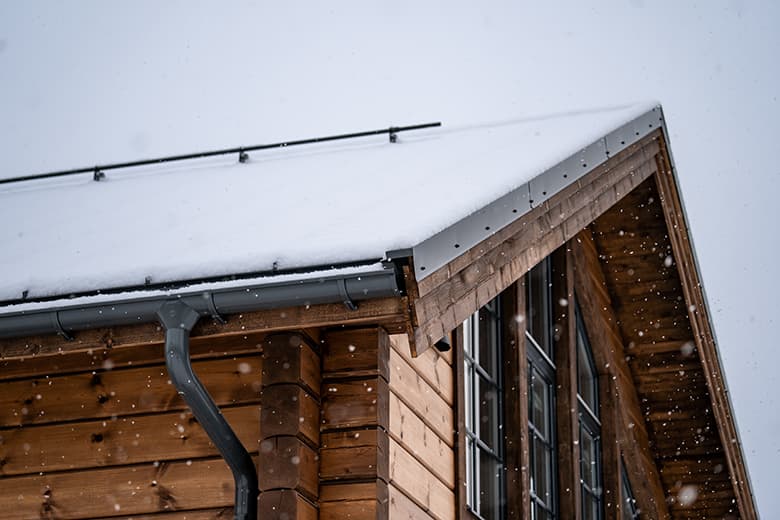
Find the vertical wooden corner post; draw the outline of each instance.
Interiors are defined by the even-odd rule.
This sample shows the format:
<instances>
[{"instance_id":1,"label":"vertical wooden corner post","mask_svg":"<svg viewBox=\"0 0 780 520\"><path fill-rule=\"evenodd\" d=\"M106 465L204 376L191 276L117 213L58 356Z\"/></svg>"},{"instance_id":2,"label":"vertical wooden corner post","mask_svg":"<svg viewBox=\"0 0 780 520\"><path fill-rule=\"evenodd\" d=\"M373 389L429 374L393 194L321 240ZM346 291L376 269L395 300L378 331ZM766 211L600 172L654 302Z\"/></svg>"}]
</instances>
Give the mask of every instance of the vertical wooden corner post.
<instances>
[{"instance_id":1,"label":"vertical wooden corner post","mask_svg":"<svg viewBox=\"0 0 780 520\"><path fill-rule=\"evenodd\" d=\"M317 519L318 482L320 359L318 352L301 333L287 332L266 337L263 346L263 369L258 469L258 477L260 493L258 512L259 518L299 520L313 520Z\"/></svg>"},{"instance_id":2,"label":"vertical wooden corner post","mask_svg":"<svg viewBox=\"0 0 780 520\"><path fill-rule=\"evenodd\" d=\"M320 520L331 520L347 518L352 520L387 519L389 514L388 492L389 470L389 439L388 434L389 412L389 338L384 328L332 329L324 334L322 365L322 402L320 462Z\"/></svg>"}]
</instances>

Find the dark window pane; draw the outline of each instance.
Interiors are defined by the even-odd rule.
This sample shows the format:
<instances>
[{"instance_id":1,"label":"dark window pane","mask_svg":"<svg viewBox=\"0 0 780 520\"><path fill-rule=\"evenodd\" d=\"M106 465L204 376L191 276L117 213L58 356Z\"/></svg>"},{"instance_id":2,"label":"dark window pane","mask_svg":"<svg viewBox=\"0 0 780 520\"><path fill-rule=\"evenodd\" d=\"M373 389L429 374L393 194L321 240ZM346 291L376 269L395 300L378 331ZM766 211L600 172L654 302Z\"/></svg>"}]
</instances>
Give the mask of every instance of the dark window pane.
<instances>
[{"instance_id":1,"label":"dark window pane","mask_svg":"<svg viewBox=\"0 0 780 520\"><path fill-rule=\"evenodd\" d=\"M501 432L499 428L499 401L497 389L482 377L477 377L478 389L477 396L479 400L479 425L477 429L479 433L479 438L496 453L498 452L498 444Z\"/></svg>"},{"instance_id":2,"label":"dark window pane","mask_svg":"<svg viewBox=\"0 0 780 520\"><path fill-rule=\"evenodd\" d=\"M589 489L593 490L598 484L598 470L597 463L596 442L587 430L581 427L580 443L581 465L581 477L583 482Z\"/></svg>"},{"instance_id":3,"label":"dark window pane","mask_svg":"<svg viewBox=\"0 0 780 520\"><path fill-rule=\"evenodd\" d=\"M535 495L543 501L546 505L550 506L552 497L552 466L551 453L540 439L536 438L534 441L535 447L535 458L533 471L535 475Z\"/></svg>"},{"instance_id":4,"label":"dark window pane","mask_svg":"<svg viewBox=\"0 0 780 520\"><path fill-rule=\"evenodd\" d=\"M486 519L498 519L500 511L500 500L499 491L501 483L501 470L500 466L493 456L479 449L480 469L480 487L479 492L480 496L479 505L480 503L479 511L481 516Z\"/></svg>"},{"instance_id":5,"label":"dark window pane","mask_svg":"<svg viewBox=\"0 0 780 520\"><path fill-rule=\"evenodd\" d=\"M466 441L466 502L471 511L486 519L498 519L501 512L503 491L503 443L503 427L501 385L501 364L500 321L498 300L494 300L464 322L464 377Z\"/></svg>"},{"instance_id":6,"label":"dark window pane","mask_svg":"<svg viewBox=\"0 0 780 520\"><path fill-rule=\"evenodd\" d=\"M578 317L577 324L577 362L578 384L578 392L580 396L597 418L598 416L598 398L597 375L593 362L590 347L586 336L582 322Z\"/></svg>"},{"instance_id":7,"label":"dark window pane","mask_svg":"<svg viewBox=\"0 0 780 520\"><path fill-rule=\"evenodd\" d=\"M491 309L487 306L479 311L478 335L479 339L478 345L479 349L478 356L478 361L480 365L493 379L497 379L498 359L500 344L498 334L498 326L496 309Z\"/></svg>"},{"instance_id":8,"label":"dark window pane","mask_svg":"<svg viewBox=\"0 0 780 520\"><path fill-rule=\"evenodd\" d=\"M597 500L586 492L583 496L583 520L599 520L599 504Z\"/></svg>"},{"instance_id":9,"label":"dark window pane","mask_svg":"<svg viewBox=\"0 0 780 520\"><path fill-rule=\"evenodd\" d=\"M534 426L545 439L549 439L549 418L551 414L550 389L548 384L536 370L531 370L531 421Z\"/></svg>"},{"instance_id":10,"label":"dark window pane","mask_svg":"<svg viewBox=\"0 0 780 520\"><path fill-rule=\"evenodd\" d=\"M552 315L550 281L550 261L546 259L529 271L527 279L527 316L528 330L536 342L547 355L552 359Z\"/></svg>"}]
</instances>

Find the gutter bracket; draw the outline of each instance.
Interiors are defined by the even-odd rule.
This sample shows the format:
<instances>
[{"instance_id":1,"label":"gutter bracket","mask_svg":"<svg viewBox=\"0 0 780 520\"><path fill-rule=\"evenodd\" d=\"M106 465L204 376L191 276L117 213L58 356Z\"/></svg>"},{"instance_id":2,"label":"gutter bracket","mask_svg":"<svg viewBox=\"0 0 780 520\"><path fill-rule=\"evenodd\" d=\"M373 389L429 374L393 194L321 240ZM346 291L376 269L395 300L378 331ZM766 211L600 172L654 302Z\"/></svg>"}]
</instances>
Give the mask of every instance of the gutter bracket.
<instances>
[{"instance_id":1,"label":"gutter bracket","mask_svg":"<svg viewBox=\"0 0 780 520\"><path fill-rule=\"evenodd\" d=\"M61 323L59 316L59 311L53 311L50 315L52 325L58 335L62 336L65 340L69 341L73 341L75 338L64 329Z\"/></svg>"},{"instance_id":2,"label":"gutter bracket","mask_svg":"<svg viewBox=\"0 0 780 520\"><path fill-rule=\"evenodd\" d=\"M204 295L207 301L207 305L212 319L220 324L225 325L227 321L219 312L214 301L214 292L210 292Z\"/></svg>"},{"instance_id":3,"label":"gutter bracket","mask_svg":"<svg viewBox=\"0 0 780 520\"><path fill-rule=\"evenodd\" d=\"M344 278L340 278L337 282L339 293L346 308L351 311L356 311L358 308L357 304L352 300L347 291L346 286L346 282Z\"/></svg>"},{"instance_id":4,"label":"gutter bracket","mask_svg":"<svg viewBox=\"0 0 780 520\"><path fill-rule=\"evenodd\" d=\"M258 479L253 460L227 422L219 409L194 372L191 362L189 348L189 336L192 328L200 317L198 311L179 300L170 300L163 303L157 311L158 318L165 330L165 353L166 365L171 381L232 471L235 482L234 520L257 520L258 487Z\"/></svg>"}]
</instances>

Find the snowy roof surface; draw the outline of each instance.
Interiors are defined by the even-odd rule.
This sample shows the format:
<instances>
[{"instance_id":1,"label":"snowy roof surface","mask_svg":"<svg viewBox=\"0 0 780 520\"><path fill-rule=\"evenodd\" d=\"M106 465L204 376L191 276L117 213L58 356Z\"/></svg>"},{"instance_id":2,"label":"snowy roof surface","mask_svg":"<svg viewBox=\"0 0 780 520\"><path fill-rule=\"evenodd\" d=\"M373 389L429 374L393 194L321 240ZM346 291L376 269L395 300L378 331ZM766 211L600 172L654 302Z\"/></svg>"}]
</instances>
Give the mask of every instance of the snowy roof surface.
<instances>
[{"instance_id":1,"label":"snowy roof surface","mask_svg":"<svg viewBox=\"0 0 780 520\"><path fill-rule=\"evenodd\" d=\"M199 279L232 274L303 268L384 258L386 251L415 246L540 174L652 108L650 104L639 105L542 116L468 127L446 128L400 133L397 143L389 143L386 135L338 142L251 153L247 164L229 156L108 172L105 180L95 183L90 175L0 185L0 301L67 295L114 288Z\"/></svg>"}]
</instances>

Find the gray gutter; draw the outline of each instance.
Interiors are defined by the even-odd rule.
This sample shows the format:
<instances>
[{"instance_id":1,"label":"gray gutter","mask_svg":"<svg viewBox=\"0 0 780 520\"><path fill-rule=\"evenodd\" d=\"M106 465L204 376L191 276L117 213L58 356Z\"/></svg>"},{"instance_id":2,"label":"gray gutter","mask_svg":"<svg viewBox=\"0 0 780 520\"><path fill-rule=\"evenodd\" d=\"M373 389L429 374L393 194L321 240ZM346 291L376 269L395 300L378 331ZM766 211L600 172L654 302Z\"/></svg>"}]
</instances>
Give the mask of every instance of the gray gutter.
<instances>
[{"instance_id":1,"label":"gray gutter","mask_svg":"<svg viewBox=\"0 0 780 520\"><path fill-rule=\"evenodd\" d=\"M166 331L165 348L166 366L172 382L193 413L198 422L206 432L232 471L235 483L234 520L257 520L258 483L257 472L252 459L193 370L189 352L189 336L192 328L201 316L193 309L180 301L175 300L164 303L158 311L158 316Z\"/></svg>"},{"instance_id":2,"label":"gray gutter","mask_svg":"<svg viewBox=\"0 0 780 520\"><path fill-rule=\"evenodd\" d=\"M6 338L37 335L59 334L69 339L74 332L88 329L154 322L158 322L157 312L165 301L178 300L192 308L200 317L209 316L218 320L225 315L284 307L333 303L344 303L349 309L354 309L358 301L400 295L402 290L394 263L386 263L375 271L363 272L345 275L325 276L282 282L255 283L233 288L194 291L185 289L159 295L79 305L63 305L52 302L53 307L36 310L0 314L0 338Z\"/></svg>"},{"instance_id":3,"label":"gray gutter","mask_svg":"<svg viewBox=\"0 0 780 520\"><path fill-rule=\"evenodd\" d=\"M189 337L192 328L204 315L223 322L222 315L284 307L330 303L342 303L350 310L357 310L357 302L375 298L401 295L399 271L394 263L388 261L375 271L272 283L265 283L212 291L177 292L129 300L57 307L0 315L0 338L56 333L68 338L76 331L102 327L154 322L160 322L165 330L165 352L166 366L172 382L232 471L235 485L234 520L255 520L257 516L258 480L254 462L194 372L189 355Z\"/></svg>"}]
</instances>

